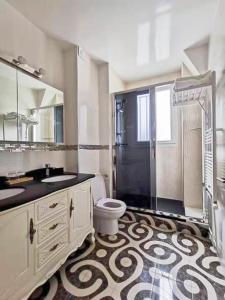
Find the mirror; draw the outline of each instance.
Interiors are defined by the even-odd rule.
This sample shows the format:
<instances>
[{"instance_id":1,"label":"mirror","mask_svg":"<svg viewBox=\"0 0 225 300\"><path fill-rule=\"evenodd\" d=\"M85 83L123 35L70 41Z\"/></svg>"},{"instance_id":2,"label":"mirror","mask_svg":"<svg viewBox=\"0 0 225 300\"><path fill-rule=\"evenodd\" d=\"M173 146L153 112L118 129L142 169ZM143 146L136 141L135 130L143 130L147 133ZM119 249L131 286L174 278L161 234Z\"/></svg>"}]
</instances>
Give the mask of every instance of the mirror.
<instances>
[{"instance_id":1,"label":"mirror","mask_svg":"<svg viewBox=\"0 0 225 300\"><path fill-rule=\"evenodd\" d=\"M17 141L17 85L16 70L8 65L0 62L0 140L5 141Z\"/></svg>"},{"instance_id":2,"label":"mirror","mask_svg":"<svg viewBox=\"0 0 225 300\"><path fill-rule=\"evenodd\" d=\"M15 67L0 61L0 141L38 142L62 144L64 141L64 101L63 92L48 85Z\"/></svg>"},{"instance_id":3,"label":"mirror","mask_svg":"<svg viewBox=\"0 0 225 300\"><path fill-rule=\"evenodd\" d=\"M19 71L18 72L18 133L20 141L45 142L48 143L63 143L63 107L64 101L63 96L63 92L56 89L44 83L39 80Z\"/></svg>"}]
</instances>

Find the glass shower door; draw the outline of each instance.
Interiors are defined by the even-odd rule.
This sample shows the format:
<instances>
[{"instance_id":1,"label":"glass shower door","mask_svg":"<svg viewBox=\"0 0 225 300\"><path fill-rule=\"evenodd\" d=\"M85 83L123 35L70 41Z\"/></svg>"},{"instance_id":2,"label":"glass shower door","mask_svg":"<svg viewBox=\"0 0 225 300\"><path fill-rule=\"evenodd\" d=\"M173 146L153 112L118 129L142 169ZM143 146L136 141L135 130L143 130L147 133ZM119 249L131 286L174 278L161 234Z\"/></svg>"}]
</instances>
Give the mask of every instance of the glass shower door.
<instances>
[{"instance_id":1,"label":"glass shower door","mask_svg":"<svg viewBox=\"0 0 225 300\"><path fill-rule=\"evenodd\" d=\"M127 205L131 207L150 208L155 209L155 138L154 113L154 98L150 90L139 91L129 92L125 94L116 95L116 140L115 151L116 158L115 162L116 166L116 198L124 201Z\"/></svg>"}]
</instances>

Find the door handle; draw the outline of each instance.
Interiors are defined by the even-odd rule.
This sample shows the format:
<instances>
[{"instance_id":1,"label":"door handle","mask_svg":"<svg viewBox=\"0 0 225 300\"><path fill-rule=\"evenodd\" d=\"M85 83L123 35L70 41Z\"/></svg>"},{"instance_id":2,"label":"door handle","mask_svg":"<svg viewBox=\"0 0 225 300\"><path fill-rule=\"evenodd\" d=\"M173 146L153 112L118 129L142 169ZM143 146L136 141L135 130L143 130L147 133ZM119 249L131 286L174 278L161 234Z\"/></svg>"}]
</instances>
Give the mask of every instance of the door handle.
<instances>
[{"instance_id":1,"label":"door handle","mask_svg":"<svg viewBox=\"0 0 225 300\"><path fill-rule=\"evenodd\" d=\"M34 229L34 225L32 217L30 220L30 231L29 229L30 237L30 243L33 244L34 236L35 232L36 234L36 229Z\"/></svg>"},{"instance_id":2,"label":"door handle","mask_svg":"<svg viewBox=\"0 0 225 300\"><path fill-rule=\"evenodd\" d=\"M71 218L73 210L74 210L73 201L73 199L71 199L70 206L70 218Z\"/></svg>"},{"instance_id":3,"label":"door handle","mask_svg":"<svg viewBox=\"0 0 225 300\"><path fill-rule=\"evenodd\" d=\"M128 144L126 143L117 143L116 146L128 146Z\"/></svg>"},{"instance_id":4,"label":"door handle","mask_svg":"<svg viewBox=\"0 0 225 300\"><path fill-rule=\"evenodd\" d=\"M154 139L152 139L152 144L153 156L154 160L156 157L156 140Z\"/></svg>"}]
</instances>

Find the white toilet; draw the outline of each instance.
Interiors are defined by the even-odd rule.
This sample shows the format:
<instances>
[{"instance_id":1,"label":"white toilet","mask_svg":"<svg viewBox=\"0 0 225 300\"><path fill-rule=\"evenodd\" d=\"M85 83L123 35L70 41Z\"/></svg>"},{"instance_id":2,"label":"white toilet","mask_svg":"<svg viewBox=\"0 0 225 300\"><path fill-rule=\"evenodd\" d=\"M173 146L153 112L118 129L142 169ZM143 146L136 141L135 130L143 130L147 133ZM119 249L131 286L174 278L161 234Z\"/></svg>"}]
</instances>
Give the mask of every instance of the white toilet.
<instances>
[{"instance_id":1,"label":"white toilet","mask_svg":"<svg viewBox=\"0 0 225 300\"><path fill-rule=\"evenodd\" d=\"M104 180L101 175L97 175L92 181L92 193L94 205L94 227L97 232L104 234L113 235L118 232L118 220L124 213L126 209L126 205L123 201L107 198L106 197L106 192Z\"/></svg>"}]
</instances>

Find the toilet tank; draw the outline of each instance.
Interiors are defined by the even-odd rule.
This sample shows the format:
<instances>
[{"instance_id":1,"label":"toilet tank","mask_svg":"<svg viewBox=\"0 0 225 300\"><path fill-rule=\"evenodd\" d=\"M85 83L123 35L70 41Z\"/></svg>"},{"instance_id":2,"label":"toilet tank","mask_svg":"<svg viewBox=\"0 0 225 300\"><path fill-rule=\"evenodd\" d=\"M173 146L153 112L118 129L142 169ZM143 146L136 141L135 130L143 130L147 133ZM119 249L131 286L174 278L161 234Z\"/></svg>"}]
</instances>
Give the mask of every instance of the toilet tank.
<instances>
[{"instance_id":1,"label":"toilet tank","mask_svg":"<svg viewBox=\"0 0 225 300\"><path fill-rule=\"evenodd\" d=\"M101 199L106 198L106 191L104 179L102 175L96 175L92 180L91 186L92 190L92 195L94 203L95 204Z\"/></svg>"}]
</instances>

